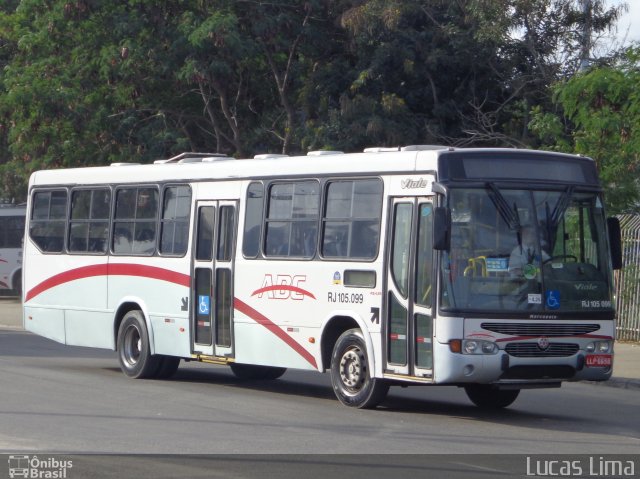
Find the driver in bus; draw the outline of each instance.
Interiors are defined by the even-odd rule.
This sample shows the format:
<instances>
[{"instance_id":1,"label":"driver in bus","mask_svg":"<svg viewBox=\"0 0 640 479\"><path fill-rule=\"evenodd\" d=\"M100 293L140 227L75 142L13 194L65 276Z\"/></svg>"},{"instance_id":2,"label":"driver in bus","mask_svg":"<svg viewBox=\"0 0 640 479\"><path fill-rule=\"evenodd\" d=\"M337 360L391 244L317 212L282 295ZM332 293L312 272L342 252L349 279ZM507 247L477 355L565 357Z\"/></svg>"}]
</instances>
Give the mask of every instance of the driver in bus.
<instances>
[{"instance_id":1,"label":"driver in bus","mask_svg":"<svg viewBox=\"0 0 640 479\"><path fill-rule=\"evenodd\" d=\"M512 251L509 260L509 273L513 276L524 276L531 280L530 276L536 276L537 266L542 262L546 261L551 258L544 250L540 250L536 238L536 229L531 225L526 225L521 230L521 239L520 244L515 247Z\"/></svg>"}]
</instances>

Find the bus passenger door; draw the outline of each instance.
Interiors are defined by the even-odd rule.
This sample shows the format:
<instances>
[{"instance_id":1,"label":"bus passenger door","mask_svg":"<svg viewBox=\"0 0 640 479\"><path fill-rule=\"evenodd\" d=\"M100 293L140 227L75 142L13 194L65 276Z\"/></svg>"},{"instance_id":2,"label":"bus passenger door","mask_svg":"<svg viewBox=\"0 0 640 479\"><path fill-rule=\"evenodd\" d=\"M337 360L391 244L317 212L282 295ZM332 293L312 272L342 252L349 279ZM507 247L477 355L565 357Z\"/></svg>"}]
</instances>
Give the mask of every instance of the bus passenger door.
<instances>
[{"instance_id":1,"label":"bus passenger door","mask_svg":"<svg viewBox=\"0 0 640 479\"><path fill-rule=\"evenodd\" d=\"M236 203L231 201L201 201L197 203L195 243L192 275L193 281L192 314L192 349L194 354L224 357L233 357L233 277L234 267L233 258L237 226Z\"/></svg>"},{"instance_id":2,"label":"bus passenger door","mask_svg":"<svg viewBox=\"0 0 640 479\"><path fill-rule=\"evenodd\" d=\"M434 287L432 283L433 273L433 204L430 198L393 198L390 210L389 237L391 242L387 257L388 271L386 277L386 311L385 315L386 349L386 360L385 373L427 378L432 379L433 365L432 347L433 333L432 300Z\"/></svg>"}]
</instances>

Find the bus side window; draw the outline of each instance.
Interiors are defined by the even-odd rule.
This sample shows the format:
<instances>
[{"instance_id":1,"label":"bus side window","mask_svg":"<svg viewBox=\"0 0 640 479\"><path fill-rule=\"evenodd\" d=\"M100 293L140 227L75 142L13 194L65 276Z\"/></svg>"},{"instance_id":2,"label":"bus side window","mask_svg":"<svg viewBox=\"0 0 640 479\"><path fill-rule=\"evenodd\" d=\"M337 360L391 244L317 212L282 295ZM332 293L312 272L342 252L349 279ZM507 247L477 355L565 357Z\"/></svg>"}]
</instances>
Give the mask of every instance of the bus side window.
<instances>
[{"instance_id":1,"label":"bus side window","mask_svg":"<svg viewBox=\"0 0 640 479\"><path fill-rule=\"evenodd\" d=\"M258 256L260 247L260 239L264 202L264 188L262 183L255 182L250 184L247 190L246 201L246 208L243 241L243 255L248 258L255 258Z\"/></svg>"},{"instance_id":2,"label":"bus side window","mask_svg":"<svg viewBox=\"0 0 640 479\"><path fill-rule=\"evenodd\" d=\"M154 187L129 187L116 190L116 205L114 227L113 252L119 254L137 254L146 255L153 254L156 244L157 215L158 211L158 190Z\"/></svg>"},{"instance_id":3,"label":"bus side window","mask_svg":"<svg viewBox=\"0 0 640 479\"><path fill-rule=\"evenodd\" d=\"M38 191L34 193L33 202L33 208L29 233L32 240L43 252L59 253L63 251L66 223L67 192L63 190L55 190L53 191Z\"/></svg>"},{"instance_id":4,"label":"bus side window","mask_svg":"<svg viewBox=\"0 0 640 479\"><path fill-rule=\"evenodd\" d=\"M189 226L191 207L191 188L187 185L181 185L179 186L170 186L165 188L160 228L159 251L162 255L180 256L184 255L188 248Z\"/></svg>"}]
</instances>

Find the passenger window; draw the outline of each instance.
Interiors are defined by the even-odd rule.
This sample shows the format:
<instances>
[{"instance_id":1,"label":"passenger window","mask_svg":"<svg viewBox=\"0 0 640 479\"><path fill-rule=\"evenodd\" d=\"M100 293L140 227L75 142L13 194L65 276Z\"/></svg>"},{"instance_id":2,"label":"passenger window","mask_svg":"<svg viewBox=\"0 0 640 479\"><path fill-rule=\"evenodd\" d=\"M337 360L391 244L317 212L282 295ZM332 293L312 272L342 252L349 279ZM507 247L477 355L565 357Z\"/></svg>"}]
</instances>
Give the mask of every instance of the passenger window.
<instances>
[{"instance_id":1,"label":"passenger window","mask_svg":"<svg viewBox=\"0 0 640 479\"><path fill-rule=\"evenodd\" d=\"M189 186L173 186L165 189L164 194L163 209L161 223L160 246L160 253L166 255L181 256L185 254L188 248L189 226L189 221L191 206L191 190Z\"/></svg>"},{"instance_id":2,"label":"passenger window","mask_svg":"<svg viewBox=\"0 0 640 479\"><path fill-rule=\"evenodd\" d=\"M113 245L113 252L117 254L150 255L155 251L158 204L158 192L156 188L142 187L124 188L117 190L116 199Z\"/></svg>"},{"instance_id":3,"label":"passenger window","mask_svg":"<svg viewBox=\"0 0 640 479\"><path fill-rule=\"evenodd\" d=\"M265 255L272 257L288 257L311 258L315 253L315 247L317 239L317 226L320 196L318 181L302 181L298 182L273 184L270 189L267 219L265 246Z\"/></svg>"},{"instance_id":4,"label":"passenger window","mask_svg":"<svg viewBox=\"0 0 640 479\"><path fill-rule=\"evenodd\" d=\"M256 258L259 253L261 229L264 203L264 188L262 183L255 182L250 184L247 190L245 219L243 241L243 255L248 258Z\"/></svg>"},{"instance_id":5,"label":"passenger window","mask_svg":"<svg viewBox=\"0 0 640 479\"><path fill-rule=\"evenodd\" d=\"M323 218L322 255L327 258L372 259L376 257L380 233L380 229L382 198L382 182L377 179L348 181L333 181L328 184L327 188L325 214Z\"/></svg>"},{"instance_id":6,"label":"passenger window","mask_svg":"<svg viewBox=\"0 0 640 479\"><path fill-rule=\"evenodd\" d=\"M67 192L63 190L55 191L39 191L34 193L33 202L32 214L29 233L31 239L43 252L54 253L59 253L63 251L66 225L67 197Z\"/></svg>"},{"instance_id":7,"label":"passenger window","mask_svg":"<svg viewBox=\"0 0 640 479\"><path fill-rule=\"evenodd\" d=\"M72 192L71 211L71 217L69 231L69 252L74 253L86 253L105 254L107 249L111 193L109 189L103 188L94 190L76 190Z\"/></svg>"}]
</instances>

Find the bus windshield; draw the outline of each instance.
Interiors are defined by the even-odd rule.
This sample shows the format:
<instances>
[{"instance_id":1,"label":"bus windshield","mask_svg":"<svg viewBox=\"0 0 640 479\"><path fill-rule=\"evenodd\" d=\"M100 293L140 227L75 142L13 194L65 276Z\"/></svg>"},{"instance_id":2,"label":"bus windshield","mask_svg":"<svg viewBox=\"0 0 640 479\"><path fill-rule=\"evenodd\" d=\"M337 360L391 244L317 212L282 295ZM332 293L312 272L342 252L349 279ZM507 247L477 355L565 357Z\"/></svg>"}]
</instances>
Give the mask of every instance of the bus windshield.
<instances>
[{"instance_id":1,"label":"bus windshield","mask_svg":"<svg viewBox=\"0 0 640 479\"><path fill-rule=\"evenodd\" d=\"M452 224L450 250L442 253L441 268L442 285L440 303L443 311L474 311L495 312L518 311L556 313L585 312L612 312L612 285L604 216L601 198L597 193L577 191L572 187L550 191L508 188L489 183L483 188L451 188L449 198Z\"/></svg>"}]
</instances>

